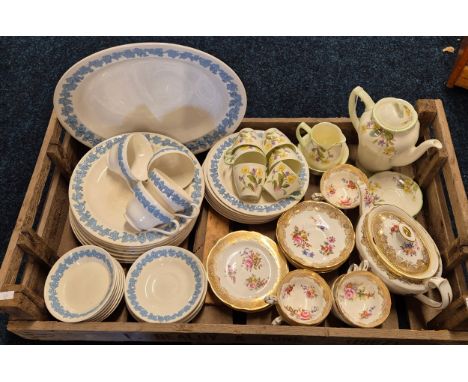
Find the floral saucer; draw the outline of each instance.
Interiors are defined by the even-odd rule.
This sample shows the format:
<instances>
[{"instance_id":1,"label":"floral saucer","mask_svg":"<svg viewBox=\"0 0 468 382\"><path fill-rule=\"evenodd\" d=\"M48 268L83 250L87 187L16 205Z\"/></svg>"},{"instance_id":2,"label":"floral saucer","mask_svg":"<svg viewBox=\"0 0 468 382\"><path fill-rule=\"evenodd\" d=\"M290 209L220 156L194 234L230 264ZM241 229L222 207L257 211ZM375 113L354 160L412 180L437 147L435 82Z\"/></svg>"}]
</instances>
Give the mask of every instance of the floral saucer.
<instances>
[{"instance_id":1,"label":"floral saucer","mask_svg":"<svg viewBox=\"0 0 468 382\"><path fill-rule=\"evenodd\" d=\"M376 275L364 270L352 271L337 278L332 287L334 299L333 311L336 316L345 322L352 326L367 328L371 328L381 325L387 318L390 312L391 304L391 298L387 287Z\"/></svg>"},{"instance_id":2,"label":"floral saucer","mask_svg":"<svg viewBox=\"0 0 468 382\"><path fill-rule=\"evenodd\" d=\"M278 250L276 243L269 238L256 232L244 231L237 231L229 234L220 239L211 250L206 261L209 283L215 295L224 303L234 309L244 311L258 311L267 308L269 304L264 301L265 297L275 293L280 280L285 276L288 271L287 262Z\"/></svg>"},{"instance_id":3,"label":"floral saucer","mask_svg":"<svg viewBox=\"0 0 468 382\"><path fill-rule=\"evenodd\" d=\"M350 152L349 151L349 147L345 144L343 147L343 152L340 160L338 164L344 164L348 161ZM307 162L310 171L313 175L322 176L323 174L326 170L321 170L317 169L312 166ZM302 148L300 144L298 144L297 147L299 151L303 154Z\"/></svg>"},{"instance_id":4,"label":"floral saucer","mask_svg":"<svg viewBox=\"0 0 468 382\"><path fill-rule=\"evenodd\" d=\"M375 174L369 178L369 187L370 191L374 196L376 203L380 204L384 203L394 205L402 209L413 217L421 210L423 203L423 196L418 184L407 176L397 172L385 171Z\"/></svg>"},{"instance_id":5,"label":"floral saucer","mask_svg":"<svg viewBox=\"0 0 468 382\"><path fill-rule=\"evenodd\" d=\"M286 256L295 264L320 272L326 272L336 269L347 260L354 246L355 236L352 223L343 212L327 203L312 201L304 201L282 215L278 221L276 232L277 239Z\"/></svg>"},{"instance_id":6,"label":"floral saucer","mask_svg":"<svg viewBox=\"0 0 468 382\"><path fill-rule=\"evenodd\" d=\"M351 165L347 164L343 164L326 171L322 177L320 183L321 194L328 202L341 209L349 209L357 207L360 202L360 192L357 183L359 180L366 184L368 183L368 179L362 171Z\"/></svg>"},{"instance_id":7,"label":"floral saucer","mask_svg":"<svg viewBox=\"0 0 468 382\"><path fill-rule=\"evenodd\" d=\"M297 325L316 325L322 322L328 315L332 307L332 302L333 298L329 286L323 278L313 271L301 269L290 272L284 278L279 285L275 301L278 312L284 320L290 324Z\"/></svg>"}]
</instances>

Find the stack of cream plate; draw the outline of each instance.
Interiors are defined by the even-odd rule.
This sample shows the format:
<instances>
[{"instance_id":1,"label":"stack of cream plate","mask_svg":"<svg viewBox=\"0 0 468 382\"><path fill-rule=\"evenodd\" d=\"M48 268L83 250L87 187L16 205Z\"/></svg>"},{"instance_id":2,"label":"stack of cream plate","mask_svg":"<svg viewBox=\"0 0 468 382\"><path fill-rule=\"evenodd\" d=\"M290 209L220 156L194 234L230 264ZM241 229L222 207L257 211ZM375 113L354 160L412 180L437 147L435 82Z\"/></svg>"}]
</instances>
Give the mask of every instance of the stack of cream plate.
<instances>
[{"instance_id":1,"label":"stack of cream plate","mask_svg":"<svg viewBox=\"0 0 468 382\"><path fill-rule=\"evenodd\" d=\"M247 202L239 199L235 190L232 178L232 167L224 162L224 156L227 150L233 145L238 133L227 136L217 142L208 153L203 165L203 169L206 185L206 198L209 204L219 213L227 218L241 223L250 224L260 224L274 220L286 211L298 203L304 196L307 190L309 183L309 172L306 160L301 152L297 149L297 154L303 164L299 173L300 189L290 196L286 198L276 201L270 196L266 192L262 192L260 199L257 203ZM263 137L264 131L257 131L258 136Z\"/></svg>"},{"instance_id":2,"label":"stack of cream plate","mask_svg":"<svg viewBox=\"0 0 468 382\"><path fill-rule=\"evenodd\" d=\"M179 245L186 239L196 223L197 216L190 218L177 217L181 229L169 235L156 232L143 231L139 233L127 223L124 214L127 205L133 196L132 192L123 179L108 170L106 161L109 150L123 139L125 135L121 135L109 139L92 148L80 161L74 170L70 181L69 194L70 210L69 219L71 227L77 238L83 245L94 245L102 247L121 263L132 263L143 253L153 248L168 245ZM201 166L196 158L185 146L173 139L159 134L146 133L145 135L152 144L155 152L162 147L168 147L186 153L192 160L195 167L195 174L191 184L185 188L193 203L200 208L204 196L205 184ZM157 228L171 228L161 226Z\"/></svg>"},{"instance_id":3,"label":"stack of cream plate","mask_svg":"<svg viewBox=\"0 0 468 382\"><path fill-rule=\"evenodd\" d=\"M205 270L200 260L192 253L182 248L171 246L165 246L150 250L137 259L128 271L125 286L125 298L128 309L136 320L154 323L176 323L189 322L199 313L203 306L207 290L207 279Z\"/></svg>"},{"instance_id":4,"label":"stack of cream plate","mask_svg":"<svg viewBox=\"0 0 468 382\"><path fill-rule=\"evenodd\" d=\"M66 253L55 263L47 277L44 290L44 298L47 309L57 319L64 322L103 321L116 309L120 302L124 292L125 274L121 265L103 249L95 246L80 246Z\"/></svg>"}]
</instances>

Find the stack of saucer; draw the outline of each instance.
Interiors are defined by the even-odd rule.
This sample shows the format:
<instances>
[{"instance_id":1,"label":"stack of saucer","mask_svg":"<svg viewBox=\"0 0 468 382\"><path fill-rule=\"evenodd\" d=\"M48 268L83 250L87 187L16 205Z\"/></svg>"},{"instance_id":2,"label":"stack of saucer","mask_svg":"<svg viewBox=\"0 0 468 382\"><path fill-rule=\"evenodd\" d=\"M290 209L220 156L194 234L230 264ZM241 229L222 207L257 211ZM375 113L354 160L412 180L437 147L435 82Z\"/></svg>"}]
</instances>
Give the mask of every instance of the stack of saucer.
<instances>
[{"instance_id":1,"label":"stack of saucer","mask_svg":"<svg viewBox=\"0 0 468 382\"><path fill-rule=\"evenodd\" d=\"M250 224L260 224L274 220L283 213L298 203L304 196L309 184L309 174L307 162L301 152L297 150L297 154L302 164L300 171L298 172L300 185L299 190L287 197L276 201L268 193L263 192L258 202L250 202L241 200L236 193L232 177L232 167L224 162L225 155L235 142L238 133L226 137L217 142L208 153L203 165L203 169L206 183L206 198L209 204L219 213L227 218L241 223ZM260 137L264 136L264 131L257 131Z\"/></svg>"},{"instance_id":2,"label":"stack of saucer","mask_svg":"<svg viewBox=\"0 0 468 382\"><path fill-rule=\"evenodd\" d=\"M99 246L105 249L121 263L132 263L143 253L155 247L167 245L178 245L186 239L194 226L203 200L205 185L201 167L197 159L185 146L171 138L157 134L146 133L145 135L152 145L154 153L163 148L182 152L192 160L194 167L194 176L189 185L183 190L189 195L197 213L190 217L177 216L178 228L171 223L157 227L169 233L164 233L160 231L138 231L128 223L125 217L126 209L129 202L134 196L126 181L108 169L107 164L107 156L110 150L126 138L125 134L111 138L95 146L80 160L73 173L70 181L69 194L70 209L69 220L74 233L81 243Z\"/></svg>"},{"instance_id":3,"label":"stack of saucer","mask_svg":"<svg viewBox=\"0 0 468 382\"><path fill-rule=\"evenodd\" d=\"M130 313L139 321L158 323L190 322L199 313L203 306L207 290L207 277L202 263L193 253L181 248L170 246L165 246L148 251L138 258L128 271L125 288L125 300Z\"/></svg>"},{"instance_id":4,"label":"stack of saucer","mask_svg":"<svg viewBox=\"0 0 468 382\"><path fill-rule=\"evenodd\" d=\"M66 253L54 264L46 280L44 291L44 298L47 309L57 319L64 322L103 321L116 309L122 298L124 291L125 274L122 266L103 249L95 246L81 246Z\"/></svg>"}]
</instances>

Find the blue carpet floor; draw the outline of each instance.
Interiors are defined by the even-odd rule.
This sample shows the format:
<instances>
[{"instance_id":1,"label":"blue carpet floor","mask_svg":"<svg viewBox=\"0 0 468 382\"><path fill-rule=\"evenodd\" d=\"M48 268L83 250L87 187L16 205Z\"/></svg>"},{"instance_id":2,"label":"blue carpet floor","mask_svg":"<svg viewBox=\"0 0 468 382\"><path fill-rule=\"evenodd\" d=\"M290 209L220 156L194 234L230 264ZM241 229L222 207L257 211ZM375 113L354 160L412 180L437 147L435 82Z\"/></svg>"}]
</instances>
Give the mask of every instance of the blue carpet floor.
<instances>
[{"instance_id":1,"label":"blue carpet floor","mask_svg":"<svg viewBox=\"0 0 468 382\"><path fill-rule=\"evenodd\" d=\"M461 89L446 89L445 82L455 61L455 55L442 53L442 49L449 45L459 47L457 37L396 38L281 38L147 37L99 37L61 38L0 38L0 126L1 130L0 149L0 209L2 216L0 223L0 262L5 251L32 172L52 108L52 96L57 80L75 62L94 52L116 45L134 42L151 41L178 43L203 50L221 59L235 70L245 85L248 97L247 117L320 117L347 116L348 95L354 86L361 85L375 100L389 95L413 101L420 98L439 98L443 100L466 188L468 181L468 158L463 150L468 146L468 91ZM5 331L6 318L0 315L0 343L28 343Z\"/></svg>"}]
</instances>

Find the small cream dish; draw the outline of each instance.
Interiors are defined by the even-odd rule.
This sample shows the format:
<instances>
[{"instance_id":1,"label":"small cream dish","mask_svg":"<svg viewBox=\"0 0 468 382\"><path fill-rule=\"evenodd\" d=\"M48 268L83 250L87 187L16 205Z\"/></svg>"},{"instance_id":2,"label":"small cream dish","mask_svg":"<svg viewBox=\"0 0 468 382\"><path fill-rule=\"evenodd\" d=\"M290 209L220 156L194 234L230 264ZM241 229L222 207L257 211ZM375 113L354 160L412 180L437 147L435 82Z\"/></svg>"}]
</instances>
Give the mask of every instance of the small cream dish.
<instances>
[{"instance_id":1,"label":"small cream dish","mask_svg":"<svg viewBox=\"0 0 468 382\"><path fill-rule=\"evenodd\" d=\"M334 298L333 309L334 315L341 320L351 326L366 328L372 328L380 325L389 317L391 306L391 298L389 290L380 278L368 271L369 265L367 261L363 261L359 266L352 264L347 273L340 276L335 280L332 286L332 290Z\"/></svg>"},{"instance_id":2,"label":"small cream dish","mask_svg":"<svg viewBox=\"0 0 468 382\"><path fill-rule=\"evenodd\" d=\"M153 149L151 144L143 133L133 133L128 135L127 135L116 145L111 148L107 157L107 165L109 170L121 176L126 180L132 182L143 181L147 179L147 166L153 154Z\"/></svg>"},{"instance_id":3,"label":"small cream dish","mask_svg":"<svg viewBox=\"0 0 468 382\"><path fill-rule=\"evenodd\" d=\"M300 269L288 273L281 281L277 289L276 295L269 296L264 300L272 305L274 304L280 316L271 323L275 325L281 324L284 321L292 325L305 325L310 326L320 324L328 315L332 307L333 297L330 288L324 279L316 273L310 270Z\"/></svg>"},{"instance_id":4,"label":"small cream dish","mask_svg":"<svg viewBox=\"0 0 468 382\"><path fill-rule=\"evenodd\" d=\"M423 206L423 198L421 190L416 182L407 176L397 172L387 171L377 173L369 178L369 190L374 196L376 203L383 204L390 204L399 207L410 215L413 216L417 215Z\"/></svg>"}]
</instances>

